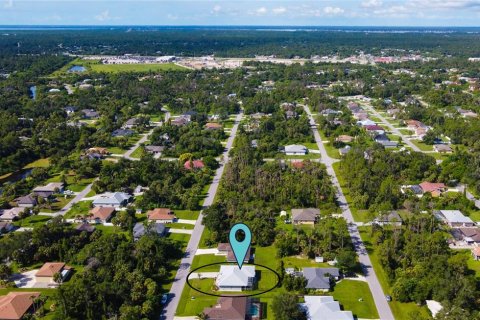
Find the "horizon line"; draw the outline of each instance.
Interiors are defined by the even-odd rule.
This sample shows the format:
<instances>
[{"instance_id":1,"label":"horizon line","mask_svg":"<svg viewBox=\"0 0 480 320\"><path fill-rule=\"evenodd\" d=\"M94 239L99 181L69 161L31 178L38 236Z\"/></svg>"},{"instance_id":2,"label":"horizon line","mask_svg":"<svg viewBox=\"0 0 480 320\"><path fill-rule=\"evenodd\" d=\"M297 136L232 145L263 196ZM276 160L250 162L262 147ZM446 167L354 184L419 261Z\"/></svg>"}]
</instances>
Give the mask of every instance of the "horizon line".
<instances>
[{"instance_id":1,"label":"horizon line","mask_svg":"<svg viewBox=\"0 0 480 320\"><path fill-rule=\"evenodd\" d=\"M462 25L450 25L446 26L434 25L399 25L395 26L389 25L280 25L276 24L266 25L258 25L240 24L236 25L218 24L174 24L169 25L169 24L158 25L152 24L114 24L110 25L94 24L0 24L0 27L228 27L232 28L239 27L249 27L266 28L270 27L279 28L297 28L301 27L308 28L378 28L454 28L480 28L480 25L476 26Z\"/></svg>"}]
</instances>

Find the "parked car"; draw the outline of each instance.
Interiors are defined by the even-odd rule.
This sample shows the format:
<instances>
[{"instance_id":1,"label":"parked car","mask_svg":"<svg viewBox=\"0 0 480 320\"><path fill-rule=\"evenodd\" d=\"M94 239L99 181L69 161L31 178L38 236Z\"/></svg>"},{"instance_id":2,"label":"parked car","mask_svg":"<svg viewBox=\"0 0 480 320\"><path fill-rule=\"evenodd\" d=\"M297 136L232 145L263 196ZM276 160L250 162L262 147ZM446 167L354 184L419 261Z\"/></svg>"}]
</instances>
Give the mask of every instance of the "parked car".
<instances>
[{"instance_id":1,"label":"parked car","mask_svg":"<svg viewBox=\"0 0 480 320\"><path fill-rule=\"evenodd\" d=\"M387 302L391 302L392 301L392 297L390 295L386 295L386 298Z\"/></svg>"}]
</instances>

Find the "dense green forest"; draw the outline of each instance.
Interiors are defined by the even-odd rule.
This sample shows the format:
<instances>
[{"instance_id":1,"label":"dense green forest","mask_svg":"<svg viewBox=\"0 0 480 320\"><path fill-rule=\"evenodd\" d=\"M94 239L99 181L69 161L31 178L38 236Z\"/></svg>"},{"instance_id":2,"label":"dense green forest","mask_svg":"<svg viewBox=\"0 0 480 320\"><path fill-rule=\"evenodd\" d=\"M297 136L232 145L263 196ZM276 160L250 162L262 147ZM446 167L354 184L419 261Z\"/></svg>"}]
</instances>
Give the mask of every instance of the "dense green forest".
<instances>
[{"instance_id":1,"label":"dense green forest","mask_svg":"<svg viewBox=\"0 0 480 320\"><path fill-rule=\"evenodd\" d=\"M34 31L16 30L0 37L0 46L5 54L35 54L39 52L58 53L70 52L86 54L122 54L127 53L195 56L213 54L220 56L239 56L252 57L256 55L276 55L280 57L309 57L313 55L339 54L343 56L347 56L361 50L373 53L378 53L385 48L418 50L431 52L441 55L478 55L480 48L478 44L479 34L463 32L450 33L447 38L443 34L410 32L400 33L327 31L329 30L287 32L271 30L261 30L195 29L174 29L117 27L112 30L101 29L95 30L52 30Z\"/></svg>"}]
</instances>

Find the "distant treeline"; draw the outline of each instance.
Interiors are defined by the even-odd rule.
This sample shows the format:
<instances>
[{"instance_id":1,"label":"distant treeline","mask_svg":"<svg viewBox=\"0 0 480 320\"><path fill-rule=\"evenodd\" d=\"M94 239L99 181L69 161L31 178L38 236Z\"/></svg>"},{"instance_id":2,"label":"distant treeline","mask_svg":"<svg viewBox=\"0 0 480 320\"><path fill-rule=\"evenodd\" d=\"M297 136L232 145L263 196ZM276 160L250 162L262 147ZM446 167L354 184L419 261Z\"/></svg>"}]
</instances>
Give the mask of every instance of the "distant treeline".
<instances>
[{"instance_id":1,"label":"distant treeline","mask_svg":"<svg viewBox=\"0 0 480 320\"><path fill-rule=\"evenodd\" d=\"M127 30L123 29L109 30L18 30L5 32L0 38L0 46L3 54L30 54L75 52L83 54L114 54L135 53L145 55L162 55L197 56L213 54L226 57L251 57L255 55L275 55L279 57L291 58L295 56L306 57L339 53L344 57L361 50L369 53L380 54L382 50L391 49L409 50L434 53L439 55L476 56L480 55L480 35L475 33L458 32L454 33L381 33L326 31L297 31L235 30L172 29L162 30Z\"/></svg>"}]
</instances>

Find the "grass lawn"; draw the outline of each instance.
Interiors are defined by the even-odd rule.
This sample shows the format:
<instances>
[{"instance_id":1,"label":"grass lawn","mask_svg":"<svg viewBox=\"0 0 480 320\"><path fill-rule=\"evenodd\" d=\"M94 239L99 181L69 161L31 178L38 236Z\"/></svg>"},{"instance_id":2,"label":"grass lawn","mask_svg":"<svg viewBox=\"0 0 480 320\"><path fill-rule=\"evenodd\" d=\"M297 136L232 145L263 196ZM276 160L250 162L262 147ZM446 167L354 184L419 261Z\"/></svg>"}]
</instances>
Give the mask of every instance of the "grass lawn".
<instances>
[{"instance_id":1,"label":"grass lawn","mask_svg":"<svg viewBox=\"0 0 480 320\"><path fill-rule=\"evenodd\" d=\"M467 262L468 268L473 271L474 271L476 276L477 280L480 280L480 261L478 261L474 260L470 250L458 250L458 254L463 254L469 258Z\"/></svg>"},{"instance_id":2,"label":"grass lawn","mask_svg":"<svg viewBox=\"0 0 480 320\"><path fill-rule=\"evenodd\" d=\"M172 233L168 234L168 238L181 243L183 248L187 248L186 247L190 239L190 235L188 234L170 234Z\"/></svg>"},{"instance_id":3,"label":"grass lawn","mask_svg":"<svg viewBox=\"0 0 480 320\"><path fill-rule=\"evenodd\" d=\"M226 262L226 256L220 255L209 254L205 254L203 255L196 255L193 260L190 271L191 270L192 271L197 268L201 266L204 266L209 264L222 262ZM215 265L204 268L201 269L201 272L214 271L218 271L219 267L219 265Z\"/></svg>"},{"instance_id":4,"label":"grass lawn","mask_svg":"<svg viewBox=\"0 0 480 320\"><path fill-rule=\"evenodd\" d=\"M144 152L144 148L141 146L139 146L131 155L132 158L141 158L143 156Z\"/></svg>"},{"instance_id":5,"label":"grass lawn","mask_svg":"<svg viewBox=\"0 0 480 320\"><path fill-rule=\"evenodd\" d=\"M170 223L166 224L166 227L176 229L183 229L192 230L194 229L194 225L190 224L180 223Z\"/></svg>"},{"instance_id":6,"label":"grass lawn","mask_svg":"<svg viewBox=\"0 0 480 320\"><path fill-rule=\"evenodd\" d=\"M101 64L90 64L89 67L92 71L99 72L117 73L120 72L148 72L153 71L151 72L162 71L183 71L188 69L177 65L173 63L151 64L123 64L113 65Z\"/></svg>"},{"instance_id":7,"label":"grass lawn","mask_svg":"<svg viewBox=\"0 0 480 320\"><path fill-rule=\"evenodd\" d=\"M117 147L109 147L108 149L107 147L108 151L112 154L121 154L123 155L127 150L128 152L128 149L124 149Z\"/></svg>"},{"instance_id":8,"label":"grass lawn","mask_svg":"<svg viewBox=\"0 0 480 320\"><path fill-rule=\"evenodd\" d=\"M30 163L26 165L23 169L27 169L40 167L44 167L44 168L49 166L50 164L49 159L47 158L43 159L40 159Z\"/></svg>"},{"instance_id":9,"label":"grass lawn","mask_svg":"<svg viewBox=\"0 0 480 320\"><path fill-rule=\"evenodd\" d=\"M414 139L413 140L409 140L414 144L422 151L433 151L433 146L429 145L426 144L418 140Z\"/></svg>"},{"instance_id":10,"label":"grass lawn","mask_svg":"<svg viewBox=\"0 0 480 320\"><path fill-rule=\"evenodd\" d=\"M22 227L33 228L38 227L43 225L48 221L52 219L53 218L49 216L35 215L31 215L23 219L19 220L13 223L15 226Z\"/></svg>"},{"instance_id":11,"label":"grass lawn","mask_svg":"<svg viewBox=\"0 0 480 320\"><path fill-rule=\"evenodd\" d=\"M72 219L76 217L78 215L83 215L81 216L88 214L88 213L91 208L91 203L94 201L80 201L73 205L71 209L65 214L65 218L68 219Z\"/></svg>"},{"instance_id":12,"label":"grass lawn","mask_svg":"<svg viewBox=\"0 0 480 320\"><path fill-rule=\"evenodd\" d=\"M216 304L218 297L210 296L203 294L192 289L186 284L182 293L180 301L176 311L176 316L194 316L202 312L204 308L210 307ZM193 279L190 281L193 286L207 292L211 291L215 279L211 279L201 280Z\"/></svg>"},{"instance_id":13,"label":"grass lawn","mask_svg":"<svg viewBox=\"0 0 480 320\"><path fill-rule=\"evenodd\" d=\"M392 291L389 283L387 275L383 269L380 264L378 255L373 246L370 235L370 231L369 227L358 227L361 237L369 254L373 267L385 294L392 295ZM426 306L419 306L415 303L412 302L408 303L402 303L397 301L393 301L389 303L389 304L396 320L409 320L409 313L413 311L419 311L426 317L430 317L429 311Z\"/></svg>"},{"instance_id":14,"label":"grass lawn","mask_svg":"<svg viewBox=\"0 0 480 320\"><path fill-rule=\"evenodd\" d=\"M200 211L186 210L174 210L174 212L175 216L179 219L194 220L195 220L198 218Z\"/></svg>"},{"instance_id":15,"label":"grass lawn","mask_svg":"<svg viewBox=\"0 0 480 320\"><path fill-rule=\"evenodd\" d=\"M323 144L327 152L328 156L334 159L341 159L338 149L334 148L332 144L323 142ZM319 130L319 133L321 137L322 141L329 141L329 139L325 136L323 132Z\"/></svg>"},{"instance_id":16,"label":"grass lawn","mask_svg":"<svg viewBox=\"0 0 480 320\"><path fill-rule=\"evenodd\" d=\"M304 143L300 143L305 146L309 149L314 150L319 150L318 145L314 142L308 142Z\"/></svg>"},{"instance_id":17,"label":"grass lawn","mask_svg":"<svg viewBox=\"0 0 480 320\"><path fill-rule=\"evenodd\" d=\"M49 212L51 213L56 212L60 210L69 202L73 199L73 196L72 196L65 198L66 197L62 195L58 195L56 198L56 202L55 202L51 204L51 208L45 207L40 209L41 212Z\"/></svg>"},{"instance_id":18,"label":"grass lawn","mask_svg":"<svg viewBox=\"0 0 480 320\"><path fill-rule=\"evenodd\" d=\"M378 313L371 293L367 282L352 280L341 280L334 288L331 294L335 300L339 301L344 310L350 310L357 318L370 319L378 319ZM362 298L362 302L358 300Z\"/></svg>"},{"instance_id":19,"label":"grass lawn","mask_svg":"<svg viewBox=\"0 0 480 320\"><path fill-rule=\"evenodd\" d=\"M285 158L288 159L309 159L311 160L316 159L320 159L320 154L314 153L309 153L305 155L286 155Z\"/></svg>"}]
</instances>

